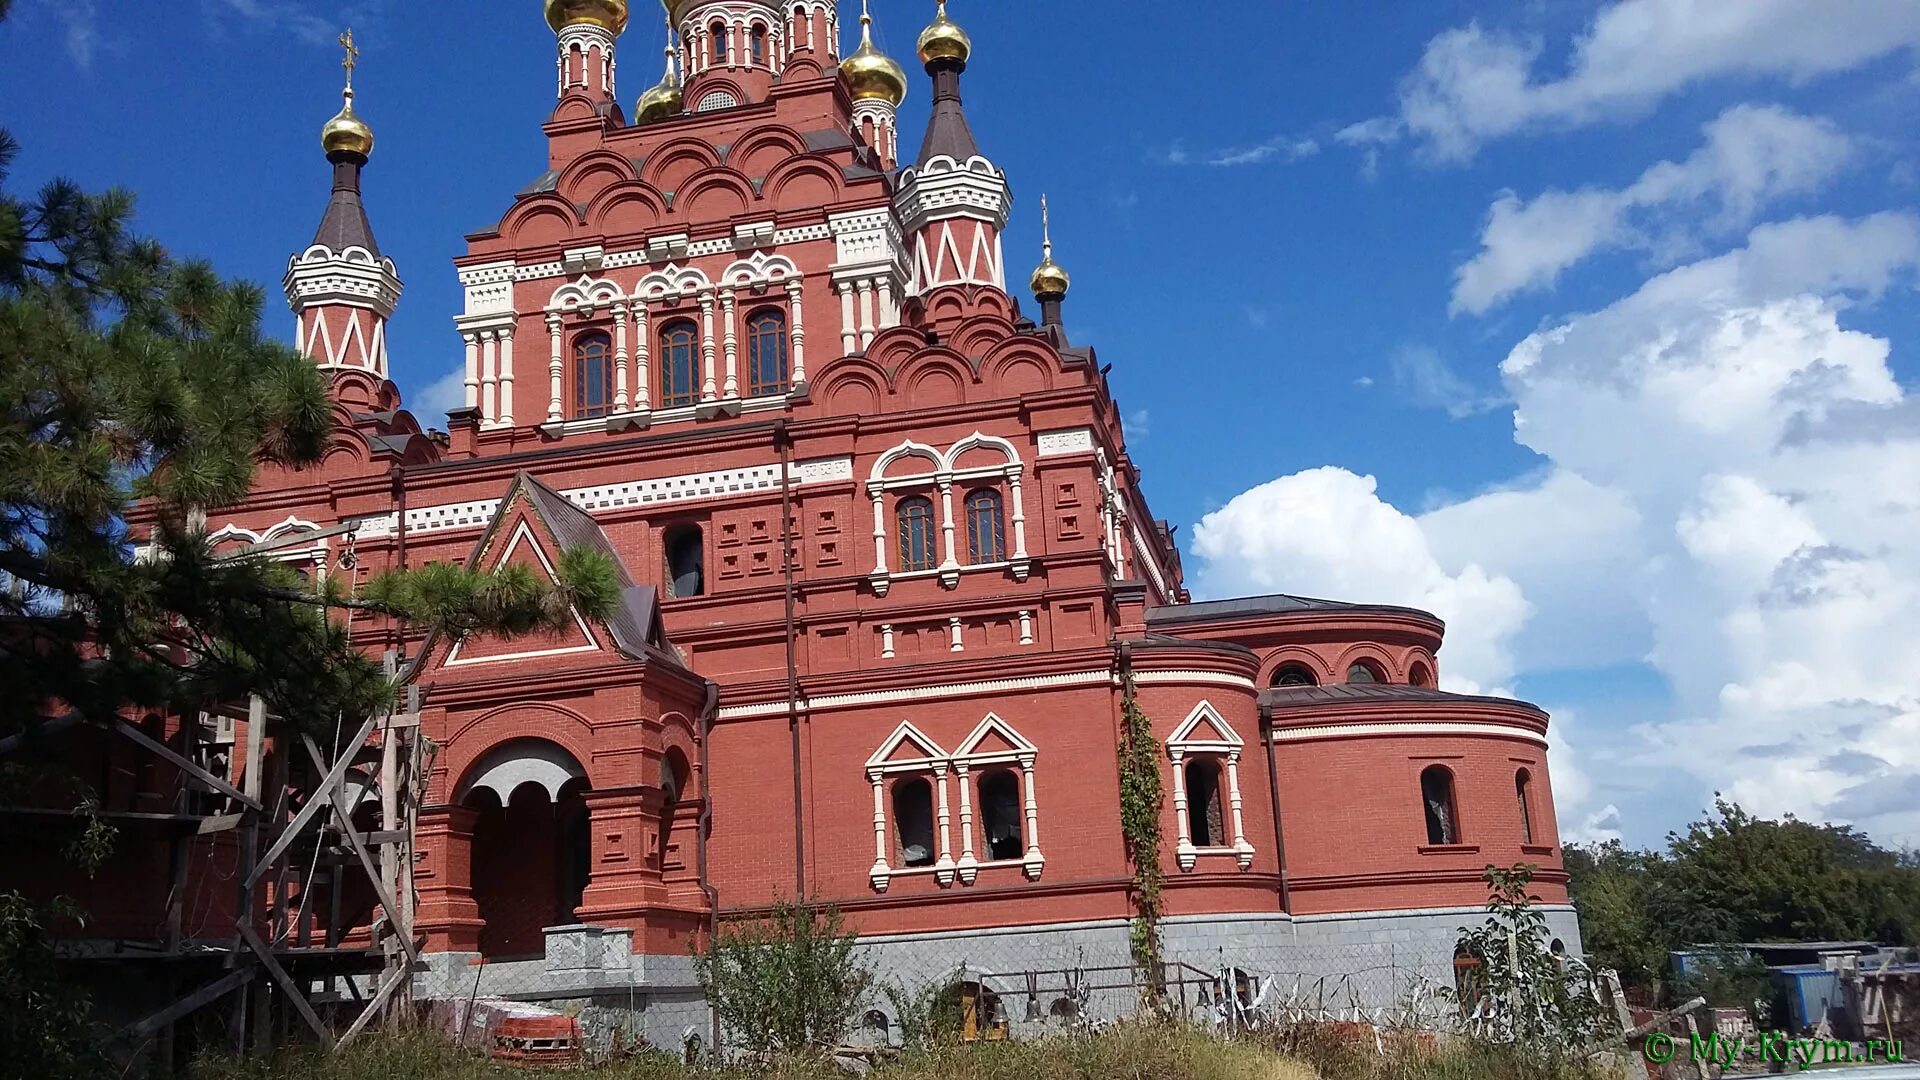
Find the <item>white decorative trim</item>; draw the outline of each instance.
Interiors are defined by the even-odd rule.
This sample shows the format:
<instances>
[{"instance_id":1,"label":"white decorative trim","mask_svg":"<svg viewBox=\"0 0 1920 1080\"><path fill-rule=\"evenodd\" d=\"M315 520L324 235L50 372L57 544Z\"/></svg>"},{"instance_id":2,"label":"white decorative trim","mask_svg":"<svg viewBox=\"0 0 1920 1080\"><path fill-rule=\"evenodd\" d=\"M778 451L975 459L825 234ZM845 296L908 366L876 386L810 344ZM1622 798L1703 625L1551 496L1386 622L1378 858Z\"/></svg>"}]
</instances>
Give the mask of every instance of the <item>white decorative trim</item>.
<instances>
[{"instance_id":1,"label":"white decorative trim","mask_svg":"<svg viewBox=\"0 0 1920 1080\"><path fill-rule=\"evenodd\" d=\"M1251 691L1258 690L1252 679L1218 672L1191 670L1166 670L1160 671L1139 672L1134 677L1137 685L1213 685Z\"/></svg>"},{"instance_id":2,"label":"white decorative trim","mask_svg":"<svg viewBox=\"0 0 1920 1080\"><path fill-rule=\"evenodd\" d=\"M560 493L587 513L638 506L728 497L742 493L779 489L781 468L777 463L730 470L652 478L564 491ZM485 526L498 510L499 499L413 508L407 511L407 529L410 534ZM795 486L853 479L851 457L809 459L794 464L789 477ZM396 515L389 513L356 519L363 538L387 537L395 531Z\"/></svg>"},{"instance_id":3,"label":"white decorative trim","mask_svg":"<svg viewBox=\"0 0 1920 1080\"><path fill-rule=\"evenodd\" d=\"M1037 435L1038 457L1051 457L1092 451L1094 447L1092 431L1086 427L1042 432Z\"/></svg>"},{"instance_id":4,"label":"white decorative trim","mask_svg":"<svg viewBox=\"0 0 1920 1080\"><path fill-rule=\"evenodd\" d=\"M1431 721L1380 721L1372 722L1286 728L1276 727L1271 736L1273 742L1299 742L1352 737L1378 736L1455 735L1493 736L1531 742L1545 748L1548 744L1544 735L1523 727L1483 723Z\"/></svg>"},{"instance_id":5,"label":"white decorative trim","mask_svg":"<svg viewBox=\"0 0 1920 1080\"><path fill-rule=\"evenodd\" d=\"M1176 859L1182 872L1192 872L1200 854L1233 854L1242 872L1250 870L1256 851L1245 836L1242 798L1237 768L1244 741L1208 701L1202 699L1167 740L1166 747L1172 765L1175 810L1178 828ZM1227 782L1228 818L1234 841L1232 845L1196 846L1192 841L1191 809L1186 788L1185 758L1202 756L1221 759L1222 771ZM1221 738L1215 739L1194 739L1194 734L1202 722L1208 723Z\"/></svg>"},{"instance_id":6,"label":"white decorative trim","mask_svg":"<svg viewBox=\"0 0 1920 1080\"><path fill-rule=\"evenodd\" d=\"M585 618L576 610L570 610L575 625L585 637L587 645L517 652L471 659L460 659L460 653L469 638L463 637L456 641L443 663L445 667L494 663L538 657L597 652L602 648ZM528 544L550 580L558 581L554 566L533 534L527 522L522 519L496 565L504 565L523 540Z\"/></svg>"},{"instance_id":7,"label":"white decorative trim","mask_svg":"<svg viewBox=\"0 0 1920 1080\"><path fill-rule=\"evenodd\" d=\"M965 683L825 695L802 699L799 705L802 711L819 712L843 707L934 700L990 694L1094 685L1111 685L1111 670L1103 668L1089 671L988 680ZM788 704L783 700L776 702L722 706L716 714L719 719L731 720L783 714Z\"/></svg>"},{"instance_id":8,"label":"white decorative trim","mask_svg":"<svg viewBox=\"0 0 1920 1080\"><path fill-rule=\"evenodd\" d=\"M1148 544L1143 535L1136 520L1129 515L1128 522L1135 546L1135 557L1133 561L1136 566L1144 566L1162 602L1172 599L1164 576L1153 553L1155 549Z\"/></svg>"}]
</instances>

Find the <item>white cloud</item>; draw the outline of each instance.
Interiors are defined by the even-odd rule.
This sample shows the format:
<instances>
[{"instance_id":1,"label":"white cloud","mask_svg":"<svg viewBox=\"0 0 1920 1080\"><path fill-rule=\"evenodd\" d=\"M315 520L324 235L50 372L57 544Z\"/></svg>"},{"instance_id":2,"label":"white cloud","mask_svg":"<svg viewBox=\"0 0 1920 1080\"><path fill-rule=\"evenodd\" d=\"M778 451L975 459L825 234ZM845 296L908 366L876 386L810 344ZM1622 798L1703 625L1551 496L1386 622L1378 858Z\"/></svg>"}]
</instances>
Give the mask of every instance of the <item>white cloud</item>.
<instances>
[{"instance_id":1,"label":"white cloud","mask_svg":"<svg viewBox=\"0 0 1920 1080\"><path fill-rule=\"evenodd\" d=\"M379 21L390 0L366 0L340 5L319 5L327 8L327 14L316 13L304 0L202 0L211 17L222 22L236 20L246 28L285 32L311 44L332 45L345 26L365 27Z\"/></svg>"},{"instance_id":2,"label":"white cloud","mask_svg":"<svg viewBox=\"0 0 1920 1080\"><path fill-rule=\"evenodd\" d=\"M1519 292L1551 286L1562 271L1601 250L1628 249L1664 254L1688 250L1700 238L1747 226L1765 203L1816 189L1844 166L1854 147L1832 124L1773 106L1738 105L1704 126L1705 143L1684 161L1657 163L1623 189L1584 188L1573 193L1552 188L1528 202L1507 191L1492 204L1481 237L1482 251L1456 271L1451 310L1480 314Z\"/></svg>"},{"instance_id":3,"label":"white cloud","mask_svg":"<svg viewBox=\"0 0 1920 1080\"><path fill-rule=\"evenodd\" d=\"M1397 387L1418 405L1443 409L1457 419L1489 411L1500 406L1505 400L1497 393L1474 385L1462 376L1434 349L1422 345L1400 349L1390 358L1390 369Z\"/></svg>"},{"instance_id":4,"label":"white cloud","mask_svg":"<svg viewBox=\"0 0 1920 1080\"><path fill-rule=\"evenodd\" d=\"M1888 212L1851 221L1827 216L1758 226L1741 248L1660 274L1614 304L1529 334L1500 365L1515 411L1515 439L1547 459L1539 475L1414 518L1378 500L1372 480L1325 468L1270 482L1233 499L1196 529L1197 581L1207 594L1286 590L1429 606L1450 620L1442 672L1493 685L1530 671L1646 659L1672 690L1672 708L1629 731L1588 731L1589 717L1572 718L1580 753L1560 749L1553 763L1566 836L1598 838L1620 830L1620 808L1655 797L1640 778L1653 770L1678 770L1698 787L1657 795L1691 808L1718 789L1757 811L1850 821L1893 843L1920 835L1920 572L1920 404L1892 376L1889 342L1847 324L1854 307L1910 280L1920 262L1920 216Z\"/></svg>"},{"instance_id":5,"label":"white cloud","mask_svg":"<svg viewBox=\"0 0 1920 1080\"><path fill-rule=\"evenodd\" d=\"M1399 115L1350 126L1341 133L1349 143L1377 143L1408 134L1435 160L1469 160L1483 143L1517 133L1632 118L1685 87L1716 78L1765 76L1800 81L1847 69L1920 44L1920 7L1909 0L1766 0L1708 3L1699 0L1618 0L1602 10L1573 44L1562 77L1542 76L1544 42L1485 29L1476 23L1442 32L1428 43L1418 67L1402 82Z\"/></svg>"},{"instance_id":6,"label":"white cloud","mask_svg":"<svg viewBox=\"0 0 1920 1080\"><path fill-rule=\"evenodd\" d=\"M1151 430L1150 413L1148 409L1143 408L1129 413L1125 414L1123 424L1125 433L1132 441L1137 442L1144 440L1149 437Z\"/></svg>"},{"instance_id":7,"label":"white cloud","mask_svg":"<svg viewBox=\"0 0 1920 1080\"><path fill-rule=\"evenodd\" d=\"M1434 612L1449 624L1443 680L1447 688L1483 692L1505 685L1514 672L1508 645L1531 611L1517 586L1507 578L1491 575L1471 563L1449 574L1434 558L1418 522L1377 497L1375 479L1335 467L1322 467L1274 480L1239 495L1197 523L1192 547L1202 561L1195 579L1195 595L1214 597L1283 591L1363 602L1406 605Z\"/></svg>"},{"instance_id":8,"label":"white cloud","mask_svg":"<svg viewBox=\"0 0 1920 1080\"><path fill-rule=\"evenodd\" d=\"M1164 163L1174 165L1203 164L1218 167L1232 167L1276 162L1291 163L1315 156L1322 150L1319 143L1312 138L1284 135L1277 135L1257 144L1200 152L1188 151L1183 142L1175 141L1161 156Z\"/></svg>"},{"instance_id":9,"label":"white cloud","mask_svg":"<svg viewBox=\"0 0 1920 1080\"><path fill-rule=\"evenodd\" d=\"M62 41L69 57L77 68L83 71L89 71L101 46L100 22L97 3L93 0L66 0L56 3L51 0L42 0L39 6L60 22L62 29Z\"/></svg>"},{"instance_id":10,"label":"white cloud","mask_svg":"<svg viewBox=\"0 0 1920 1080\"><path fill-rule=\"evenodd\" d=\"M465 404L465 368L463 364L452 369L426 386L408 406L423 426L442 427L446 422L446 413Z\"/></svg>"}]
</instances>

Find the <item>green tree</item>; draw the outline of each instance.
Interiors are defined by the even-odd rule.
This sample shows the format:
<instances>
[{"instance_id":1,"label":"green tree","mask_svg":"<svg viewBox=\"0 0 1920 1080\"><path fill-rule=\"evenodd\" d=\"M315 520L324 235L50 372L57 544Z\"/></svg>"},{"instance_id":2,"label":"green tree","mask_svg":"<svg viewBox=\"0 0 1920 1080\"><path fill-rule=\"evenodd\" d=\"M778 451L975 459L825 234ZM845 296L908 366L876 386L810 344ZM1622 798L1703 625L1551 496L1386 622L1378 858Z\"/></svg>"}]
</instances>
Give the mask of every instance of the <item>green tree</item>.
<instances>
[{"instance_id":1,"label":"green tree","mask_svg":"<svg viewBox=\"0 0 1920 1080\"><path fill-rule=\"evenodd\" d=\"M857 953L857 941L835 908L781 900L762 918L720 925L703 951L695 951L695 965L702 988L740 1050L755 1056L795 1057L813 1055L842 1042L874 986L874 974Z\"/></svg>"},{"instance_id":2,"label":"green tree","mask_svg":"<svg viewBox=\"0 0 1920 1080\"><path fill-rule=\"evenodd\" d=\"M1564 864L1570 878L1570 891L1579 915L1581 934L1587 957L1596 966L1617 971L1623 984L1655 993L1668 963L1666 938L1657 931L1649 911L1649 895L1660 856L1629 849L1616 840L1591 846L1569 845L1563 850Z\"/></svg>"},{"instance_id":3,"label":"green tree","mask_svg":"<svg viewBox=\"0 0 1920 1080\"><path fill-rule=\"evenodd\" d=\"M1610 1029L1611 1023L1593 992L1590 970L1578 958L1553 953L1544 915L1537 908L1540 899L1527 892L1536 866L1522 863L1509 868L1486 867L1484 877L1489 889L1486 920L1478 927L1461 929L1456 949L1477 959L1477 965L1456 994L1469 1020L1469 1034L1477 1040L1512 1049L1530 1059L1557 1061Z\"/></svg>"},{"instance_id":4,"label":"green tree","mask_svg":"<svg viewBox=\"0 0 1920 1080\"><path fill-rule=\"evenodd\" d=\"M337 716L364 716L391 703L398 689L377 662L352 645L342 614L353 608L383 612L425 629L510 634L563 623L569 609L604 618L617 593L613 563L602 552L568 549L556 586L521 568L485 576L447 565L382 575L357 596L307 582L266 558L216 559L201 528L202 511L243 501L260 467L316 465L336 437L326 379L310 362L259 333L263 291L251 284L222 282L204 263L178 261L130 229L133 198L122 190L93 195L62 179L26 199L4 192L18 144L0 132L0 583L0 745L40 752L0 756L0 805L59 794L86 817L92 795L82 778L63 772L47 724L55 720L106 724L133 709L184 714L260 694L275 714L306 730L328 730ZM40 1076L92 1075L81 1025L66 1022L86 1005L76 989L52 976L46 926L55 909L11 893L0 895L0 1059ZM95 816L74 853L84 865L96 865L110 836ZM127 515L139 503L158 523L150 539L132 536ZM136 538L152 545L137 558Z\"/></svg>"}]
</instances>

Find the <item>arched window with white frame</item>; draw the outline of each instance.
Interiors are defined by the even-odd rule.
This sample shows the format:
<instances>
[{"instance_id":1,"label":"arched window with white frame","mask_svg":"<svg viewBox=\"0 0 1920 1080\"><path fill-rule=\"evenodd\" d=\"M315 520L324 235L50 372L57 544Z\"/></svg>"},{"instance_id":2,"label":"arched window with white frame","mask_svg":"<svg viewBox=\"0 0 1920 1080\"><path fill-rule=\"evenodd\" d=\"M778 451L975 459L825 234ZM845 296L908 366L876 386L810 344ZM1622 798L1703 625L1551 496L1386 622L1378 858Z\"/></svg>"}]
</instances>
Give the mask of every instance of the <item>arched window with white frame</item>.
<instances>
[{"instance_id":1,"label":"arched window with white frame","mask_svg":"<svg viewBox=\"0 0 1920 1080\"><path fill-rule=\"evenodd\" d=\"M1165 744L1173 770L1174 804L1177 828L1176 861L1183 872L1193 872L1204 856L1231 856L1240 870L1250 870L1256 850L1246 838L1238 766L1245 742L1209 702L1200 701Z\"/></svg>"},{"instance_id":2,"label":"arched window with white frame","mask_svg":"<svg viewBox=\"0 0 1920 1080\"><path fill-rule=\"evenodd\" d=\"M976 431L944 452L909 440L883 453L873 464L867 486L873 501L875 565L868 579L876 595L885 596L894 575L937 571L942 585L953 589L968 568L1003 568L1017 581L1025 581L1032 567L1026 544L1022 488L1024 466L1012 442Z\"/></svg>"},{"instance_id":3,"label":"arched window with white frame","mask_svg":"<svg viewBox=\"0 0 1920 1080\"><path fill-rule=\"evenodd\" d=\"M874 798L875 860L869 875L874 890L884 893L895 875L929 872L943 888L956 882L971 887L982 871L1020 870L1028 880L1039 880L1046 862L1040 848L1035 746L998 716L989 713L952 753L944 749L909 722L903 722L865 763Z\"/></svg>"}]
</instances>

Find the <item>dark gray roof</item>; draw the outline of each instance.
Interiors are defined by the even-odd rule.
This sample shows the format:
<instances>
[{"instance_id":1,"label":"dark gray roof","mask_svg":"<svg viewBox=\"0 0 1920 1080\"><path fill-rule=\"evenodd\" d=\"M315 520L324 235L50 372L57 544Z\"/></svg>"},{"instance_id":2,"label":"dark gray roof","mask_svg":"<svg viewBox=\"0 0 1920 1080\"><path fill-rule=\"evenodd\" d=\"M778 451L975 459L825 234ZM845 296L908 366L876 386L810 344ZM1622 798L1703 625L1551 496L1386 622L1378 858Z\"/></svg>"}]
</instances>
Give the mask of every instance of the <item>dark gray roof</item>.
<instances>
[{"instance_id":1,"label":"dark gray roof","mask_svg":"<svg viewBox=\"0 0 1920 1080\"><path fill-rule=\"evenodd\" d=\"M361 200L359 186L361 162L343 158L334 162L333 190L328 206L314 238L314 244L323 246L336 253L344 252L350 246L363 247L378 258L379 250Z\"/></svg>"},{"instance_id":2,"label":"dark gray roof","mask_svg":"<svg viewBox=\"0 0 1920 1080\"><path fill-rule=\"evenodd\" d=\"M1149 632L1141 637L1136 644L1136 648L1186 648L1248 656L1257 655L1253 650L1236 643L1199 639L1192 639Z\"/></svg>"},{"instance_id":3,"label":"dark gray roof","mask_svg":"<svg viewBox=\"0 0 1920 1080\"><path fill-rule=\"evenodd\" d=\"M1261 690L1259 704L1276 709L1299 708L1349 703L1494 704L1524 709L1545 716L1545 711L1530 703L1510 698L1456 694L1428 687L1383 683L1348 683L1321 686L1277 687Z\"/></svg>"},{"instance_id":4,"label":"dark gray roof","mask_svg":"<svg viewBox=\"0 0 1920 1080\"><path fill-rule=\"evenodd\" d=\"M852 144L852 139L848 133L836 128L810 131L802 133L803 142L809 151L818 151L828 149L841 148Z\"/></svg>"},{"instance_id":5,"label":"dark gray roof","mask_svg":"<svg viewBox=\"0 0 1920 1080\"><path fill-rule=\"evenodd\" d=\"M558 170L550 170L516 193L516 197L523 197L534 194L553 191L557 186Z\"/></svg>"},{"instance_id":6,"label":"dark gray roof","mask_svg":"<svg viewBox=\"0 0 1920 1080\"><path fill-rule=\"evenodd\" d=\"M1379 613L1412 615L1440 625L1442 621L1428 612L1408 607L1361 604L1285 594L1274 594L1151 608L1145 614L1149 625L1169 625L1252 616L1326 612Z\"/></svg>"},{"instance_id":7,"label":"dark gray roof","mask_svg":"<svg viewBox=\"0 0 1920 1080\"><path fill-rule=\"evenodd\" d=\"M935 157L944 155L962 163L981 153L965 116L960 91L960 69L949 64L934 71L934 101L918 161L922 166Z\"/></svg>"},{"instance_id":8,"label":"dark gray roof","mask_svg":"<svg viewBox=\"0 0 1920 1080\"><path fill-rule=\"evenodd\" d=\"M635 585L618 553L594 519L558 492L523 470L516 477L516 485L524 485L532 505L551 531L561 547L587 546L603 551L612 559L621 589L621 602L607 619L607 626L621 652L635 657L668 650L662 635L657 591L652 585ZM509 503L503 501L502 514Z\"/></svg>"}]
</instances>

